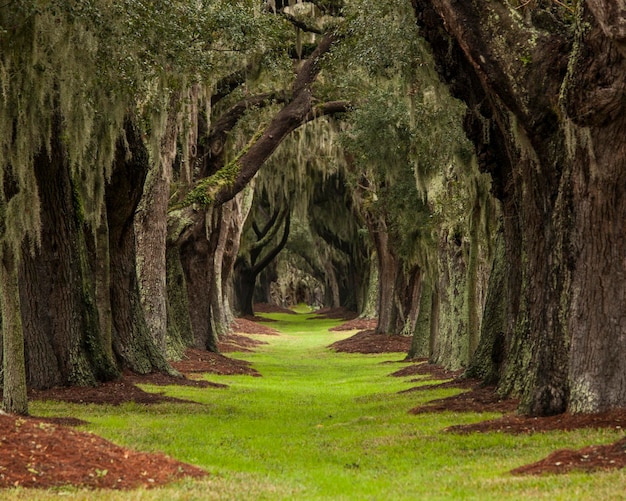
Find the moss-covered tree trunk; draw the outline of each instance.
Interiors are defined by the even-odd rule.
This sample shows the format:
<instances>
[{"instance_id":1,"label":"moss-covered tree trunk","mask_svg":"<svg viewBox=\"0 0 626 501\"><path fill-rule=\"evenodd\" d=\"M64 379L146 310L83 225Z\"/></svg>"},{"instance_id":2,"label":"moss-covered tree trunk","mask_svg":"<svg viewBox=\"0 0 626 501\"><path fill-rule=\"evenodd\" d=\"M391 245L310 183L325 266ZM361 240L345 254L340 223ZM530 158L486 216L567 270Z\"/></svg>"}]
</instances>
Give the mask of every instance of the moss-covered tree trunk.
<instances>
[{"instance_id":1,"label":"moss-covered tree trunk","mask_svg":"<svg viewBox=\"0 0 626 501\"><path fill-rule=\"evenodd\" d=\"M468 320L466 300L466 289L469 285L467 278L467 258L466 245L459 234L449 234L447 229L444 229L440 237L438 249L438 281L437 285L439 306L438 321L431 358L432 362L439 364L449 369L458 369L467 365L468 361Z\"/></svg>"},{"instance_id":2,"label":"moss-covered tree trunk","mask_svg":"<svg viewBox=\"0 0 626 501\"><path fill-rule=\"evenodd\" d=\"M385 222L382 218L372 214L366 214L366 221L369 233L374 243L378 267L377 313L377 324L376 333L392 334L395 328L397 314L395 301L396 297L395 287L398 268L398 261L392 252L390 247L389 236Z\"/></svg>"},{"instance_id":3,"label":"moss-covered tree trunk","mask_svg":"<svg viewBox=\"0 0 626 501\"><path fill-rule=\"evenodd\" d=\"M212 267L210 237L207 233L206 211L202 210L194 215L194 222L188 227L180 241L180 257L186 285L190 320L193 332L194 346L210 351L217 352L217 337L211 328L210 303L210 291L211 285L209 273Z\"/></svg>"},{"instance_id":4,"label":"moss-covered tree trunk","mask_svg":"<svg viewBox=\"0 0 626 501\"><path fill-rule=\"evenodd\" d=\"M95 277L89 265L86 242L81 221L81 203L70 177L69 166L58 128L50 147L50 152L43 152L36 157L34 167L41 205L41 244L26 242L23 247L20 274L20 288L25 344L28 385L35 388L45 388L57 385L92 385L99 381L110 379L118 375L103 343L95 297Z\"/></svg>"},{"instance_id":5,"label":"moss-covered tree trunk","mask_svg":"<svg viewBox=\"0 0 626 501\"><path fill-rule=\"evenodd\" d=\"M622 139L626 130L623 74L626 70L625 37L613 3L602 0L578 1L576 16L555 1L542 6L533 3L516 10L505 3L481 1L467 2L413 0L423 33L431 43L439 68L454 92L471 107L464 125L476 146L481 168L492 174L495 191L503 206L505 252L511 268L506 297L520 300L507 308L503 369L499 387L506 393L516 392L522 395L521 411L542 416L569 410L587 413L626 405L626 367L617 361L623 358L626 324L621 304L626 293L623 253L626 209L623 192L626 155Z\"/></svg>"},{"instance_id":6,"label":"moss-covered tree trunk","mask_svg":"<svg viewBox=\"0 0 626 501\"><path fill-rule=\"evenodd\" d=\"M136 245L134 223L135 212L141 197L144 183L149 167L148 155L137 128L128 120L125 126L125 140L119 140L112 175L105 192L109 237L111 310L112 314L112 340L113 350L121 365L139 373L148 373L154 371L173 372L166 359L164 349L156 344L146 322L140 297L136 261Z\"/></svg>"},{"instance_id":7,"label":"moss-covered tree trunk","mask_svg":"<svg viewBox=\"0 0 626 501\"><path fill-rule=\"evenodd\" d=\"M466 372L467 376L483 379L488 384L498 384L502 374L502 365L506 356L506 345L507 320L510 316L507 311L514 303L514 298L509 297L508 292L513 289L508 283L511 277L502 231L499 231L495 244L494 256L483 313L480 336L480 340L470 366Z\"/></svg>"},{"instance_id":8,"label":"moss-covered tree trunk","mask_svg":"<svg viewBox=\"0 0 626 501\"><path fill-rule=\"evenodd\" d=\"M28 407L24 347L24 339L22 326L18 276L18 267L13 250L6 243L2 249L2 255L0 261L0 303L2 310L2 349L3 353L2 364L3 371L2 378L3 399L2 408L6 413L28 415Z\"/></svg>"},{"instance_id":9,"label":"moss-covered tree trunk","mask_svg":"<svg viewBox=\"0 0 626 501\"><path fill-rule=\"evenodd\" d=\"M157 346L162 351L166 353L167 325L166 249L167 233L167 212L170 195L170 184L172 177L172 166L176 153L178 130L177 124L178 118L177 108L178 104L177 93L171 99L165 131L161 140L158 155L147 175L143 193L134 222L137 248L137 263L140 294L147 326Z\"/></svg>"},{"instance_id":10,"label":"moss-covered tree trunk","mask_svg":"<svg viewBox=\"0 0 626 501\"><path fill-rule=\"evenodd\" d=\"M419 299L417 315L413 329L411 346L407 355L409 359L424 357L430 357L432 352L431 349L430 336L433 292L432 287L427 279L421 278L420 282Z\"/></svg>"}]
</instances>

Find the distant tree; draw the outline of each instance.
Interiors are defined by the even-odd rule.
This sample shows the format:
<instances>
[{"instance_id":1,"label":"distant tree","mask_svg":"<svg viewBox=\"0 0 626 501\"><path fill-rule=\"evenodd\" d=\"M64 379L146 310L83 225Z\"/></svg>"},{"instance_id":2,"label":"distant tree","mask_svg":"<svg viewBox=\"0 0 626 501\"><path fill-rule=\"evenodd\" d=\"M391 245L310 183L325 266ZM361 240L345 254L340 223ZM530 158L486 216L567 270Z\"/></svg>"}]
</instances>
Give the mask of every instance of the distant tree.
<instances>
[{"instance_id":1,"label":"distant tree","mask_svg":"<svg viewBox=\"0 0 626 501\"><path fill-rule=\"evenodd\" d=\"M239 297L239 303L240 313L247 315L254 315L253 303L255 287L258 277L261 273L277 256L285 246L289 237L291 216L290 207L287 205L281 208L274 208L271 214L267 213L264 219L257 220L258 216L264 212L262 207L258 207L256 213L250 220L250 225L256 239L237 259L235 263L235 270L237 283L235 289Z\"/></svg>"}]
</instances>

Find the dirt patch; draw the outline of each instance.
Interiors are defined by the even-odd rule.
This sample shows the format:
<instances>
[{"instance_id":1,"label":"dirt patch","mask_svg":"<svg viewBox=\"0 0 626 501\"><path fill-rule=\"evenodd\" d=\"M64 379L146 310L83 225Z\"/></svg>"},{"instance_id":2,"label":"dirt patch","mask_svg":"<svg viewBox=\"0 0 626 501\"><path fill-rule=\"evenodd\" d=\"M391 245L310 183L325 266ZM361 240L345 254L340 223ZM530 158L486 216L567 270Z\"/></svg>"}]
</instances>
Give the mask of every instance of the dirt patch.
<instances>
[{"instance_id":1,"label":"dirt patch","mask_svg":"<svg viewBox=\"0 0 626 501\"><path fill-rule=\"evenodd\" d=\"M540 461L514 469L510 473L518 475L557 474L568 473L574 471L582 471L589 472L605 470L620 469L626 467L626 438L613 444L602 446L591 446L576 450L565 449L554 452L544 459Z\"/></svg>"},{"instance_id":2,"label":"dirt patch","mask_svg":"<svg viewBox=\"0 0 626 501\"><path fill-rule=\"evenodd\" d=\"M184 374L211 373L223 375L247 375L259 377L262 375L255 369L251 367L251 363L246 361L230 358L221 354L209 352L205 350L191 348L186 350L185 355L181 361L171 363L174 368Z\"/></svg>"},{"instance_id":3,"label":"dirt patch","mask_svg":"<svg viewBox=\"0 0 626 501\"><path fill-rule=\"evenodd\" d=\"M366 330L357 333L349 338L335 342L328 347L338 352L372 354L402 352L408 352L411 344L411 338L397 335L376 334L374 330Z\"/></svg>"},{"instance_id":4,"label":"dirt patch","mask_svg":"<svg viewBox=\"0 0 626 501\"><path fill-rule=\"evenodd\" d=\"M503 413L514 412L518 405L518 401L513 399L503 399L499 397L495 391L495 387L482 387L478 381L465 379L453 381L442 385L432 385L432 387L445 388L469 388L469 390L455 396L431 401L424 405L411 409L409 412L413 414L417 414L437 412L474 412L478 413L491 412L501 412ZM418 390L422 388L417 388L413 390Z\"/></svg>"},{"instance_id":5,"label":"dirt patch","mask_svg":"<svg viewBox=\"0 0 626 501\"><path fill-rule=\"evenodd\" d=\"M150 393L139 388L136 384L149 384L161 386L168 385L192 386L201 388L214 387L225 387L225 385L190 379L185 376L175 377L158 373L143 375L139 375L127 372L120 380L102 383L95 387L57 387L44 390L29 390L29 400L53 400L81 404L97 404L120 405L124 403L131 402L142 404L156 404L166 402L187 402L184 400L167 396L161 393Z\"/></svg>"},{"instance_id":6,"label":"dirt patch","mask_svg":"<svg viewBox=\"0 0 626 501\"><path fill-rule=\"evenodd\" d=\"M255 317L236 318L232 326L233 331L237 333L244 334L270 335L275 336L280 334L277 330L262 324L262 323L273 322L275 320L253 316Z\"/></svg>"},{"instance_id":7,"label":"dirt patch","mask_svg":"<svg viewBox=\"0 0 626 501\"><path fill-rule=\"evenodd\" d=\"M376 328L377 324L377 319L369 319L355 318L335 327L328 330L337 332L339 331L358 330L372 330Z\"/></svg>"},{"instance_id":8,"label":"dirt patch","mask_svg":"<svg viewBox=\"0 0 626 501\"><path fill-rule=\"evenodd\" d=\"M8 415L0 415L0 488L16 486L46 488L70 484L76 486L92 488L125 489L159 486L184 477L205 477L207 472L194 466L179 462L162 454L142 453L120 447L95 435L75 430L35 418L18 418Z\"/></svg>"},{"instance_id":9,"label":"dirt patch","mask_svg":"<svg viewBox=\"0 0 626 501\"><path fill-rule=\"evenodd\" d=\"M553 416L543 417L531 417L514 414L509 414L497 419L490 420L468 425L461 425L449 427L445 431L464 434L479 432L503 432L513 434L522 434L539 433L553 431L569 431L586 428L610 428L626 430L626 410L615 410L596 414L577 414L565 413Z\"/></svg>"},{"instance_id":10,"label":"dirt patch","mask_svg":"<svg viewBox=\"0 0 626 501\"><path fill-rule=\"evenodd\" d=\"M326 308L320 309L314 312L314 318L319 317L329 319L351 320L356 319L357 313L342 307L338 308Z\"/></svg>"},{"instance_id":11,"label":"dirt patch","mask_svg":"<svg viewBox=\"0 0 626 501\"><path fill-rule=\"evenodd\" d=\"M418 359L411 362L418 362L410 365L391 374L391 376L400 377L404 377L418 375L422 375L429 376L429 379L440 380L455 379L459 378L463 374L464 370L450 371L438 365L427 363L427 359ZM412 380L412 382L423 381L424 379L420 379ZM417 387L416 390L423 389L423 387Z\"/></svg>"}]
</instances>

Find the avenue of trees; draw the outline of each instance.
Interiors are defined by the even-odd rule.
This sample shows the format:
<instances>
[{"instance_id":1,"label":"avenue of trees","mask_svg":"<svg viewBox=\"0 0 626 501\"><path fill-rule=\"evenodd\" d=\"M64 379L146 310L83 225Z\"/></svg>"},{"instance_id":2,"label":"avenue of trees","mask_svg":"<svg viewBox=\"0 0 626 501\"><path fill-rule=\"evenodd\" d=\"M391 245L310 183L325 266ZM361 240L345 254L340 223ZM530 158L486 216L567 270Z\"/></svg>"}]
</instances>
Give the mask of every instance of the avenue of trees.
<instances>
[{"instance_id":1,"label":"avenue of trees","mask_svg":"<svg viewBox=\"0 0 626 501\"><path fill-rule=\"evenodd\" d=\"M3 409L27 414L26 388L96 384L119 377L122 371L176 373L169 364L191 346L216 352L235 315L252 314L255 300L347 308L377 319L377 334L413 336L409 357L422 357L497 385L502 396L520 396L520 411L533 415L601 411L626 405L626 351L625 166L624 128L626 34L620 9L608 0L554 1L353 0L271 1L54 0L6 3L0 7L0 295L2 317Z\"/></svg>"}]
</instances>

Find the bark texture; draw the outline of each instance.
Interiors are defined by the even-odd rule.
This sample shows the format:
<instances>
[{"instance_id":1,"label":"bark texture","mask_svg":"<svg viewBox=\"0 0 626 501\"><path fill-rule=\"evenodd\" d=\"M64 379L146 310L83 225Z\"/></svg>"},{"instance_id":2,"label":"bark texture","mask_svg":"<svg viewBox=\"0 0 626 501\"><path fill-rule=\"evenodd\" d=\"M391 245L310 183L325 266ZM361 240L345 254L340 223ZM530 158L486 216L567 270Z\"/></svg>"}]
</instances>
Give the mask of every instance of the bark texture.
<instances>
[{"instance_id":1,"label":"bark texture","mask_svg":"<svg viewBox=\"0 0 626 501\"><path fill-rule=\"evenodd\" d=\"M507 311L501 391L522 395L521 411L543 416L565 411L592 412L626 405L626 368L616 362L623 355L626 326L621 305L626 293L624 277L626 263L622 258L624 239L624 143L624 72L623 25L612 3L599 0L580 1L575 16L556 2L533 3L516 10L505 3L482 1L412 0L424 37L431 43L440 74L448 82L453 93L467 103L466 131L476 146L481 169L492 174L495 193L502 202L506 259L511 265L506 297L514 299Z\"/></svg>"},{"instance_id":2,"label":"bark texture","mask_svg":"<svg viewBox=\"0 0 626 501\"><path fill-rule=\"evenodd\" d=\"M89 264L84 228L81 223L81 201L73 185L59 127L50 146L50 153L43 152L36 157L34 167L41 204L41 246L31 242L24 243L20 265L20 288L26 356L27 380L30 387L45 388L57 385L92 385L116 376L117 372L103 343L95 297L95 280Z\"/></svg>"},{"instance_id":3,"label":"bark texture","mask_svg":"<svg viewBox=\"0 0 626 501\"><path fill-rule=\"evenodd\" d=\"M161 141L159 154L147 176L142 196L134 222L136 238L137 256L140 296L148 329L159 349L165 353L167 348L167 298L166 275L167 210L170 194L170 185L172 177L172 165L175 159L178 134L178 115L177 110L179 103L178 94L174 93L170 100L166 127Z\"/></svg>"},{"instance_id":4,"label":"bark texture","mask_svg":"<svg viewBox=\"0 0 626 501\"><path fill-rule=\"evenodd\" d=\"M2 410L8 413L24 415L28 415L28 408L23 331L22 326L18 278L18 268L14 253L6 244L2 251L2 259L0 259L0 303L2 310L2 347L3 353L2 366L3 370L2 379L3 398L2 403Z\"/></svg>"},{"instance_id":5,"label":"bark texture","mask_svg":"<svg viewBox=\"0 0 626 501\"><path fill-rule=\"evenodd\" d=\"M121 365L139 373L148 373L154 371L173 373L165 357L165 352L161 350L150 333L145 319L140 297L136 261L136 245L134 225L135 212L141 197L144 183L149 166L148 154L137 129L129 119L125 126L125 141L120 140L118 144L113 172L105 193L109 233L112 327L113 350Z\"/></svg>"}]
</instances>

